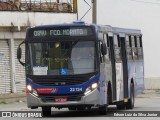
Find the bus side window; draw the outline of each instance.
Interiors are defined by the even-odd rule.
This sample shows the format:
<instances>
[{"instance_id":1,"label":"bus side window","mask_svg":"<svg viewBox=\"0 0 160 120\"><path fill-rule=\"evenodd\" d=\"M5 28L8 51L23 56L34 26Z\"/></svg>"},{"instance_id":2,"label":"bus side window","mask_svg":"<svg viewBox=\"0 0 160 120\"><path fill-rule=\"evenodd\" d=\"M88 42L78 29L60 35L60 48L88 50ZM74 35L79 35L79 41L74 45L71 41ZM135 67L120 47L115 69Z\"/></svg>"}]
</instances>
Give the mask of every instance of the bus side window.
<instances>
[{"instance_id":1,"label":"bus side window","mask_svg":"<svg viewBox=\"0 0 160 120\"><path fill-rule=\"evenodd\" d=\"M106 61L110 61L110 52L109 49L110 51L109 46L109 42L108 35L106 34L104 34L104 41L107 47L107 55L105 57Z\"/></svg>"},{"instance_id":2,"label":"bus side window","mask_svg":"<svg viewBox=\"0 0 160 120\"><path fill-rule=\"evenodd\" d=\"M132 46L133 58L135 61L138 57L136 56L138 56L137 47L136 37L135 36L131 36L131 40L132 44L131 42Z\"/></svg>"},{"instance_id":3,"label":"bus side window","mask_svg":"<svg viewBox=\"0 0 160 120\"><path fill-rule=\"evenodd\" d=\"M99 46L99 50L102 50L101 49L101 47L102 42L105 42L104 41L104 36L102 31L98 31L98 40L101 41L103 41L101 42L100 42ZM100 60L103 64L104 61L104 57L103 59L104 56L100 53L102 52L100 51L99 58L100 56Z\"/></svg>"},{"instance_id":4,"label":"bus side window","mask_svg":"<svg viewBox=\"0 0 160 120\"><path fill-rule=\"evenodd\" d=\"M121 56L120 51L121 53L120 45L120 41L118 37L118 35L114 35L114 47L115 55L115 59L116 61L120 61L121 60Z\"/></svg>"},{"instance_id":5,"label":"bus side window","mask_svg":"<svg viewBox=\"0 0 160 120\"><path fill-rule=\"evenodd\" d=\"M126 35L126 45L127 57L128 60L132 60L132 53L131 44L131 40L130 40L128 35Z\"/></svg>"},{"instance_id":6,"label":"bus side window","mask_svg":"<svg viewBox=\"0 0 160 120\"><path fill-rule=\"evenodd\" d=\"M142 41L140 37L141 36L137 36L137 46L138 54L138 58L139 60L143 59L142 44Z\"/></svg>"}]
</instances>

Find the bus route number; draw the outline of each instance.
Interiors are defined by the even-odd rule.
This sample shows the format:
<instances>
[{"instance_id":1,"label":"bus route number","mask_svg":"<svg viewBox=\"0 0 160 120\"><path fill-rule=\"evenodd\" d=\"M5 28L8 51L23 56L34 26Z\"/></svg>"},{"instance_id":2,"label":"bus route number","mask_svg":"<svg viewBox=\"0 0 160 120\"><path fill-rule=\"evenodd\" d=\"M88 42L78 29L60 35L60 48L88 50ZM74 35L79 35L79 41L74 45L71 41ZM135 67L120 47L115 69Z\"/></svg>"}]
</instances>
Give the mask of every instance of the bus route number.
<instances>
[{"instance_id":1,"label":"bus route number","mask_svg":"<svg viewBox=\"0 0 160 120\"><path fill-rule=\"evenodd\" d=\"M70 88L70 92L82 92L82 88Z\"/></svg>"}]
</instances>

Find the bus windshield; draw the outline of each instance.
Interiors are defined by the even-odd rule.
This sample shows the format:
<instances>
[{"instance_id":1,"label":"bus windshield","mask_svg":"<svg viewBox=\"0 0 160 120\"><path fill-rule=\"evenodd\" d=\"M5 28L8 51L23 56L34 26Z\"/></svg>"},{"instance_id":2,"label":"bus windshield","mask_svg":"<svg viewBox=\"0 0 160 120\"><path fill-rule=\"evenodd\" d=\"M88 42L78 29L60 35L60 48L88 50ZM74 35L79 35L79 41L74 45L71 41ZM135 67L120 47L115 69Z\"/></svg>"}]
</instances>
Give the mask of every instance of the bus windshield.
<instances>
[{"instance_id":1,"label":"bus windshield","mask_svg":"<svg viewBox=\"0 0 160 120\"><path fill-rule=\"evenodd\" d=\"M65 75L84 74L94 72L96 68L95 63L95 41L61 41L57 42L53 42L37 43L29 43L29 54L30 58L27 66L29 66L27 70L26 68L28 74L33 75Z\"/></svg>"}]
</instances>

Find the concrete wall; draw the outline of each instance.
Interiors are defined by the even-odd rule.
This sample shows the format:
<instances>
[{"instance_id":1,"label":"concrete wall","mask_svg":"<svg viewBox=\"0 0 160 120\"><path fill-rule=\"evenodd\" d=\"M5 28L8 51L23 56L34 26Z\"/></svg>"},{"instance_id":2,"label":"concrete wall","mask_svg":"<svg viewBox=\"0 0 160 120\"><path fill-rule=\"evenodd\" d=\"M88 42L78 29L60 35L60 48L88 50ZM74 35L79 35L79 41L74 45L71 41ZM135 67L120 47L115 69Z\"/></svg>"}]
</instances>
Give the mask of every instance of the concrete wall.
<instances>
[{"instance_id":1,"label":"concrete wall","mask_svg":"<svg viewBox=\"0 0 160 120\"><path fill-rule=\"evenodd\" d=\"M54 24L59 23L72 22L76 20L76 14L72 13L60 13L44 12L16 12L0 11L0 26L12 26L10 25L19 26L32 26L48 24Z\"/></svg>"},{"instance_id":2,"label":"concrete wall","mask_svg":"<svg viewBox=\"0 0 160 120\"><path fill-rule=\"evenodd\" d=\"M155 78L157 77L154 77L150 78L145 78L145 89L160 89L160 78L159 77Z\"/></svg>"},{"instance_id":3,"label":"concrete wall","mask_svg":"<svg viewBox=\"0 0 160 120\"><path fill-rule=\"evenodd\" d=\"M4 86L7 87L11 87L11 92L15 93L17 92L16 88L15 75L17 71L16 70L16 65L15 63L16 59L15 55L16 57L15 47L16 39L19 39L23 41L25 38L25 31L27 27L32 26L42 25L51 24L64 23L71 22L75 21L77 17L76 14L70 13L62 13L36 12L14 12L4 11L0 11L0 43L1 45L1 40L8 40L8 44L9 43L7 47L9 47L10 58L10 62L11 70L10 69L11 81L10 79L11 86ZM0 51L1 54L4 51ZM4 81L6 80L1 79ZM25 84L25 81L24 82Z\"/></svg>"},{"instance_id":4,"label":"concrete wall","mask_svg":"<svg viewBox=\"0 0 160 120\"><path fill-rule=\"evenodd\" d=\"M160 57L159 53L160 49L160 35L159 31L160 27L160 12L159 14L160 8L160 1L156 0L97 0L97 15L98 13L97 20L98 24L110 25L113 26L120 27L141 29L143 34L144 57L145 65L145 84L146 89L153 88L155 88L160 89L160 66L159 61L160 63ZM79 14L79 19L83 14L89 7L85 4L83 0L79 2L79 9L80 13ZM91 10L88 15L83 18L83 20L89 23L91 23ZM85 0L87 1L91 4L91 0Z\"/></svg>"},{"instance_id":5,"label":"concrete wall","mask_svg":"<svg viewBox=\"0 0 160 120\"><path fill-rule=\"evenodd\" d=\"M15 93L17 92L16 89L15 76L16 72L20 72L19 71L15 71L15 66L16 68L15 64L15 60L16 62L15 57L16 54L14 48L15 43L15 39L19 39L24 40L25 38L25 32L12 32L14 33L8 32L0 32L0 43L1 45L1 40L8 40L9 44L10 54L10 66L11 68L10 73L11 77L10 81L11 85L10 83L11 86L5 86L7 87L11 87L11 92ZM25 84L25 81L24 82Z\"/></svg>"}]
</instances>

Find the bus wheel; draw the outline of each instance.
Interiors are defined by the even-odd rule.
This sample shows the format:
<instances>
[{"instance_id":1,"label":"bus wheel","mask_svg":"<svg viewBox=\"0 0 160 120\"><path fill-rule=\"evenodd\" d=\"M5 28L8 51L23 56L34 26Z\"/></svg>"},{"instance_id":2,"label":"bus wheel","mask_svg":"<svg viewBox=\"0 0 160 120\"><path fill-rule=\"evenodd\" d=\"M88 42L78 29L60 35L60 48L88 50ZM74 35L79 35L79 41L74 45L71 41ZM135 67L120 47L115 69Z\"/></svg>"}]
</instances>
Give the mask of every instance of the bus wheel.
<instances>
[{"instance_id":1,"label":"bus wheel","mask_svg":"<svg viewBox=\"0 0 160 120\"><path fill-rule=\"evenodd\" d=\"M127 104L126 105L126 109L133 109L134 107L134 100L135 102L134 93L134 86L135 85L131 84L130 89L130 99L129 99Z\"/></svg>"},{"instance_id":2,"label":"bus wheel","mask_svg":"<svg viewBox=\"0 0 160 120\"><path fill-rule=\"evenodd\" d=\"M105 105L99 107L99 111L101 115L106 115L107 113L108 107Z\"/></svg>"},{"instance_id":3,"label":"bus wheel","mask_svg":"<svg viewBox=\"0 0 160 120\"><path fill-rule=\"evenodd\" d=\"M42 116L45 117L51 116L51 107L42 107Z\"/></svg>"}]
</instances>

